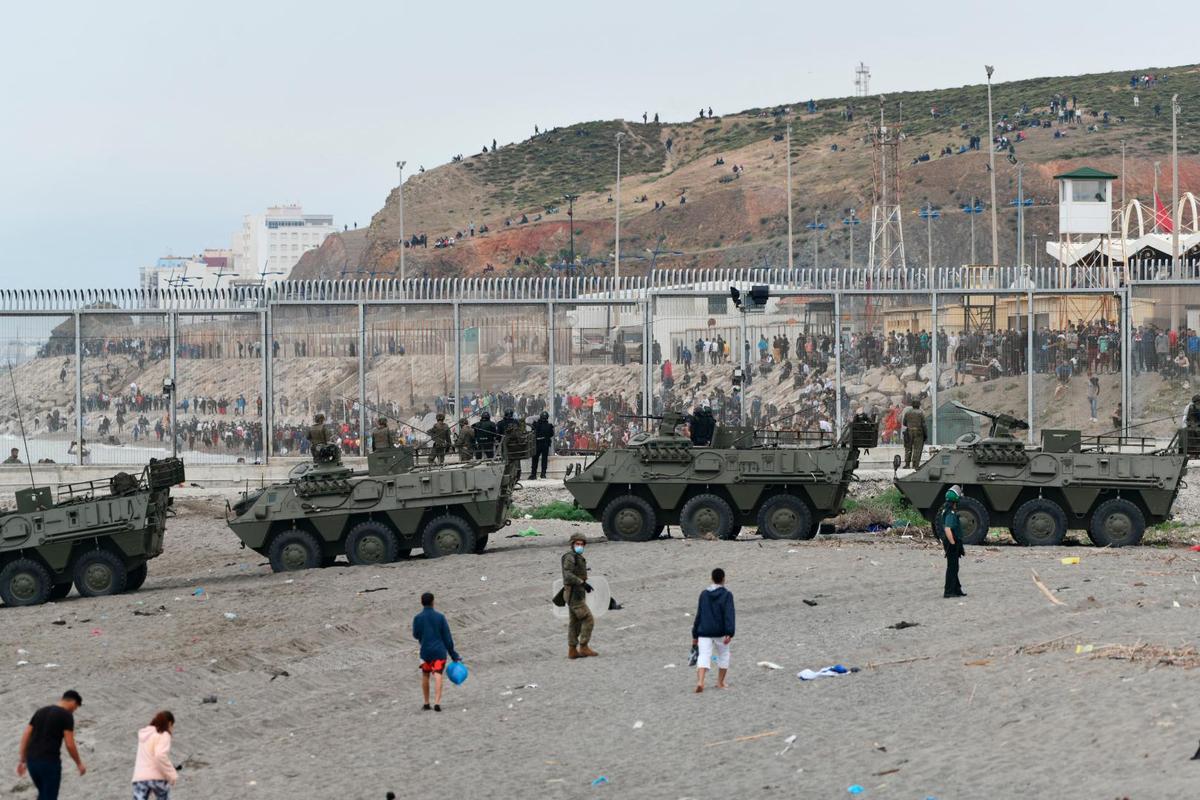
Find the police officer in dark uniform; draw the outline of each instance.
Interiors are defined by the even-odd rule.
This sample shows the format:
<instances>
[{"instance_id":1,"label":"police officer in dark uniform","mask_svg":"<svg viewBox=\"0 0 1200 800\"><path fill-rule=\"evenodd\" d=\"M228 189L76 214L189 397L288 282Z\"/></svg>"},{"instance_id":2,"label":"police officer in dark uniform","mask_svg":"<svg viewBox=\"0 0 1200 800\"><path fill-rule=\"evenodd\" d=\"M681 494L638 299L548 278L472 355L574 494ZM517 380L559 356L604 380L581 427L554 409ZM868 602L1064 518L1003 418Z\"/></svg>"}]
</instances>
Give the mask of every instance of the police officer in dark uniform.
<instances>
[{"instance_id":1,"label":"police officer in dark uniform","mask_svg":"<svg viewBox=\"0 0 1200 800\"><path fill-rule=\"evenodd\" d=\"M715 420L708 406L695 408L692 414L686 420L689 426L690 438L694 446L710 446L715 430Z\"/></svg>"},{"instance_id":2,"label":"police officer in dark uniform","mask_svg":"<svg viewBox=\"0 0 1200 800\"><path fill-rule=\"evenodd\" d=\"M1200 394L1193 395L1192 402L1188 407L1186 413L1187 442L1186 447L1186 453L1189 458L1200 458Z\"/></svg>"},{"instance_id":3,"label":"police officer in dark uniform","mask_svg":"<svg viewBox=\"0 0 1200 800\"><path fill-rule=\"evenodd\" d=\"M958 501L960 496L958 486L949 488L945 496L945 503L939 525L939 537L942 543L946 560L946 566L944 586L944 598L967 596L962 590L958 575L959 559L966 553L961 538L961 524L958 514Z\"/></svg>"},{"instance_id":4,"label":"police officer in dark uniform","mask_svg":"<svg viewBox=\"0 0 1200 800\"><path fill-rule=\"evenodd\" d=\"M377 427L372 430L372 451L375 452L395 447L395 442L392 431L388 426L387 419L381 416L377 421Z\"/></svg>"},{"instance_id":5,"label":"police officer in dark uniform","mask_svg":"<svg viewBox=\"0 0 1200 800\"><path fill-rule=\"evenodd\" d=\"M549 413L543 410L532 426L535 446L531 463L529 479L533 480L537 477L539 460L541 466L540 475L544 480L547 476L548 456L553 439L555 428L553 424L549 422Z\"/></svg>"},{"instance_id":6,"label":"police officer in dark uniform","mask_svg":"<svg viewBox=\"0 0 1200 800\"><path fill-rule=\"evenodd\" d=\"M498 427L491 419L490 412L485 410L481 414L480 421L473 425L475 458L493 458L495 454L495 443L498 436Z\"/></svg>"},{"instance_id":7,"label":"police officer in dark uniform","mask_svg":"<svg viewBox=\"0 0 1200 800\"><path fill-rule=\"evenodd\" d=\"M314 417L314 423L309 428L307 432L307 438L310 444L310 451L313 457L314 462L318 460L318 454L322 447L330 443L330 434L325 424L325 416L321 413L317 413Z\"/></svg>"}]
</instances>

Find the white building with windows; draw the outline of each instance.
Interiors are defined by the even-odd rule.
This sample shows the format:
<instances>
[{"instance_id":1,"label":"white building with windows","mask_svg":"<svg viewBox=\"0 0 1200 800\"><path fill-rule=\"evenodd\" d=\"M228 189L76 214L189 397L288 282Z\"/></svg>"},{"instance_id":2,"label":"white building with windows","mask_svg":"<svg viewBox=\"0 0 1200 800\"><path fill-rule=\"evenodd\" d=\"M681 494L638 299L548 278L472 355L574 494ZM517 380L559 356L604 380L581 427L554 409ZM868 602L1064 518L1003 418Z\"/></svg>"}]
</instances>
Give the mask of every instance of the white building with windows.
<instances>
[{"instance_id":1,"label":"white building with windows","mask_svg":"<svg viewBox=\"0 0 1200 800\"><path fill-rule=\"evenodd\" d=\"M326 237L335 231L332 215L306 214L299 204L271 206L262 214L249 214L244 217L242 228L232 236L232 268L236 275L235 283L273 283L285 279L304 253L320 246Z\"/></svg>"}]
</instances>

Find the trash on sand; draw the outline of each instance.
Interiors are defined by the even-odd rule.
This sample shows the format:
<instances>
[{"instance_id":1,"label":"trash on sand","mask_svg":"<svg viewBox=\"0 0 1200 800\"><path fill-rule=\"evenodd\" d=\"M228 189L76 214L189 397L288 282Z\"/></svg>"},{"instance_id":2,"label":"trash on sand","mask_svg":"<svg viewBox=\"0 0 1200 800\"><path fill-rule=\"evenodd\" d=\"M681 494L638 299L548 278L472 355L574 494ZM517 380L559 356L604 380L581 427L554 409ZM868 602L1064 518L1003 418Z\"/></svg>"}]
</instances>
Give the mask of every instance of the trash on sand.
<instances>
[{"instance_id":1,"label":"trash on sand","mask_svg":"<svg viewBox=\"0 0 1200 800\"><path fill-rule=\"evenodd\" d=\"M192 592L192 596L201 598L202 599L207 599L208 595L205 589L201 587L199 587Z\"/></svg>"},{"instance_id":2,"label":"trash on sand","mask_svg":"<svg viewBox=\"0 0 1200 800\"><path fill-rule=\"evenodd\" d=\"M617 599L610 596L608 610L622 610L623 606L615 600Z\"/></svg>"},{"instance_id":3,"label":"trash on sand","mask_svg":"<svg viewBox=\"0 0 1200 800\"><path fill-rule=\"evenodd\" d=\"M481 576L480 579L482 582L486 582L488 580L486 576Z\"/></svg>"},{"instance_id":4,"label":"trash on sand","mask_svg":"<svg viewBox=\"0 0 1200 800\"><path fill-rule=\"evenodd\" d=\"M238 615L232 612L224 612L224 618L228 620L232 620L237 619Z\"/></svg>"},{"instance_id":5,"label":"trash on sand","mask_svg":"<svg viewBox=\"0 0 1200 800\"><path fill-rule=\"evenodd\" d=\"M45 668L49 669L58 668L60 665L56 663L47 663L46 665L45 663Z\"/></svg>"},{"instance_id":6,"label":"trash on sand","mask_svg":"<svg viewBox=\"0 0 1200 800\"><path fill-rule=\"evenodd\" d=\"M1180 603L1177 601L1173 601L1173 606L1174 608L1178 608L1181 607Z\"/></svg>"},{"instance_id":7,"label":"trash on sand","mask_svg":"<svg viewBox=\"0 0 1200 800\"><path fill-rule=\"evenodd\" d=\"M24 648L20 648L16 651L18 655L27 655L28 651Z\"/></svg>"},{"instance_id":8,"label":"trash on sand","mask_svg":"<svg viewBox=\"0 0 1200 800\"><path fill-rule=\"evenodd\" d=\"M1061 560L1061 564L1066 565L1075 565L1080 563L1080 557L1076 556L1072 556L1070 557L1063 557Z\"/></svg>"},{"instance_id":9,"label":"trash on sand","mask_svg":"<svg viewBox=\"0 0 1200 800\"><path fill-rule=\"evenodd\" d=\"M665 665L664 664L664 669L669 669L676 668L676 664L672 663L669 664Z\"/></svg>"},{"instance_id":10,"label":"trash on sand","mask_svg":"<svg viewBox=\"0 0 1200 800\"><path fill-rule=\"evenodd\" d=\"M280 677L290 677L290 673L285 670L280 670L272 673L272 677L271 677L269 682L274 680Z\"/></svg>"},{"instance_id":11,"label":"trash on sand","mask_svg":"<svg viewBox=\"0 0 1200 800\"><path fill-rule=\"evenodd\" d=\"M602 786L608 783L608 779L604 776L600 776L592 781L591 784L594 787Z\"/></svg>"},{"instance_id":12,"label":"trash on sand","mask_svg":"<svg viewBox=\"0 0 1200 800\"><path fill-rule=\"evenodd\" d=\"M50 623L57 626L61 626L66 625L66 621L61 619L59 620L55 620Z\"/></svg>"},{"instance_id":13,"label":"trash on sand","mask_svg":"<svg viewBox=\"0 0 1200 800\"><path fill-rule=\"evenodd\" d=\"M1041 580L1036 571L1031 569L1033 580L1038 589L1044 594L1049 601L1056 605L1065 605L1065 603L1057 598L1045 585Z\"/></svg>"},{"instance_id":14,"label":"trash on sand","mask_svg":"<svg viewBox=\"0 0 1200 800\"><path fill-rule=\"evenodd\" d=\"M644 722L642 720L638 720L632 725L634 730L640 729L644 726Z\"/></svg>"},{"instance_id":15,"label":"trash on sand","mask_svg":"<svg viewBox=\"0 0 1200 800\"><path fill-rule=\"evenodd\" d=\"M840 664L826 667L818 671L814 671L809 669L805 669L797 673L798 678L803 681L808 681L825 677L833 677L849 673L852 671Z\"/></svg>"},{"instance_id":16,"label":"trash on sand","mask_svg":"<svg viewBox=\"0 0 1200 800\"><path fill-rule=\"evenodd\" d=\"M26 660L19 660L16 665L18 667L27 665L30 663Z\"/></svg>"},{"instance_id":17,"label":"trash on sand","mask_svg":"<svg viewBox=\"0 0 1200 800\"><path fill-rule=\"evenodd\" d=\"M1075 648L1075 653L1078 654L1091 653L1094 649L1094 644L1088 644L1084 645L1079 643Z\"/></svg>"},{"instance_id":18,"label":"trash on sand","mask_svg":"<svg viewBox=\"0 0 1200 800\"><path fill-rule=\"evenodd\" d=\"M781 666L772 662L766 661L757 662L757 666L763 667L774 670L780 670L783 668Z\"/></svg>"},{"instance_id":19,"label":"trash on sand","mask_svg":"<svg viewBox=\"0 0 1200 800\"><path fill-rule=\"evenodd\" d=\"M292 584L295 582L294 579L287 579L282 583L287 584Z\"/></svg>"},{"instance_id":20,"label":"trash on sand","mask_svg":"<svg viewBox=\"0 0 1200 800\"><path fill-rule=\"evenodd\" d=\"M802 602L810 607L814 607L819 605L817 601L807 599L803 599Z\"/></svg>"},{"instance_id":21,"label":"trash on sand","mask_svg":"<svg viewBox=\"0 0 1200 800\"><path fill-rule=\"evenodd\" d=\"M785 742L785 746L777 755L781 756L785 754L791 749L793 744L797 738L797 734L792 734L784 740Z\"/></svg>"},{"instance_id":22,"label":"trash on sand","mask_svg":"<svg viewBox=\"0 0 1200 800\"><path fill-rule=\"evenodd\" d=\"M1190 549L1191 551L1200 552L1200 544L1199 544L1192 546Z\"/></svg>"},{"instance_id":23,"label":"trash on sand","mask_svg":"<svg viewBox=\"0 0 1200 800\"><path fill-rule=\"evenodd\" d=\"M637 626L635 625L637 624L630 624L628 625L619 627L614 630L619 631L621 631L630 629Z\"/></svg>"},{"instance_id":24,"label":"trash on sand","mask_svg":"<svg viewBox=\"0 0 1200 800\"><path fill-rule=\"evenodd\" d=\"M1199 747L1196 753L1190 760L1200 760L1200 749Z\"/></svg>"},{"instance_id":25,"label":"trash on sand","mask_svg":"<svg viewBox=\"0 0 1200 800\"><path fill-rule=\"evenodd\" d=\"M902 630L907 628L919 626L920 623L908 622L903 620L894 624L887 626L887 628L897 630Z\"/></svg>"},{"instance_id":26,"label":"trash on sand","mask_svg":"<svg viewBox=\"0 0 1200 800\"><path fill-rule=\"evenodd\" d=\"M359 594L371 593L380 591L384 591L388 590L388 587L376 587L363 590L360 590Z\"/></svg>"},{"instance_id":27,"label":"trash on sand","mask_svg":"<svg viewBox=\"0 0 1200 800\"><path fill-rule=\"evenodd\" d=\"M210 695L202 698L202 704L215 704L219 701L216 695Z\"/></svg>"},{"instance_id":28,"label":"trash on sand","mask_svg":"<svg viewBox=\"0 0 1200 800\"><path fill-rule=\"evenodd\" d=\"M519 535L521 537L537 537L542 535L535 529L531 527L520 532Z\"/></svg>"},{"instance_id":29,"label":"trash on sand","mask_svg":"<svg viewBox=\"0 0 1200 800\"><path fill-rule=\"evenodd\" d=\"M100 636L104 634L100 628L95 628L91 630L91 635L94 636Z\"/></svg>"},{"instance_id":30,"label":"trash on sand","mask_svg":"<svg viewBox=\"0 0 1200 800\"><path fill-rule=\"evenodd\" d=\"M853 794L860 794L864 792L864 789L861 785L855 784L847 788L848 793Z\"/></svg>"},{"instance_id":31,"label":"trash on sand","mask_svg":"<svg viewBox=\"0 0 1200 800\"><path fill-rule=\"evenodd\" d=\"M878 772L873 774L876 776L884 776L896 773L900 771L899 767Z\"/></svg>"},{"instance_id":32,"label":"trash on sand","mask_svg":"<svg viewBox=\"0 0 1200 800\"><path fill-rule=\"evenodd\" d=\"M991 664L991 659L979 659L966 662L965 663L966 666L986 666Z\"/></svg>"}]
</instances>

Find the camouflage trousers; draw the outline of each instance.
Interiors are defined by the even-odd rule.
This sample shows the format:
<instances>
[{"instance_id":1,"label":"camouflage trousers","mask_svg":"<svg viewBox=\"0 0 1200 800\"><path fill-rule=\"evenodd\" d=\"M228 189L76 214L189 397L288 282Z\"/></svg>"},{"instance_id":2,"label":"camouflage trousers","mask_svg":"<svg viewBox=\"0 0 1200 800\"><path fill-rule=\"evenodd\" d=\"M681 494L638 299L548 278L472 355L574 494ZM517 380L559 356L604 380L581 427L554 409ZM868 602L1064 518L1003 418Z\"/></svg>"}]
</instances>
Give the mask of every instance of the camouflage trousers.
<instances>
[{"instance_id":1,"label":"camouflage trousers","mask_svg":"<svg viewBox=\"0 0 1200 800\"><path fill-rule=\"evenodd\" d=\"M568 643L571 648L580 645L586 646L589 642L593 631L594 617L585 603L569 605L569 618Z\"/></svg>"},{"instance_id":2,"label":"camouflage trousers","mask_svg":"<svg viewBox=\"0 0 1200 800\"><path fill-rule=\"evenodd\" d=\"M444 464L447 450L445 446L434 445L432 449L431 463Z\"/></svg>"}]
</instances>

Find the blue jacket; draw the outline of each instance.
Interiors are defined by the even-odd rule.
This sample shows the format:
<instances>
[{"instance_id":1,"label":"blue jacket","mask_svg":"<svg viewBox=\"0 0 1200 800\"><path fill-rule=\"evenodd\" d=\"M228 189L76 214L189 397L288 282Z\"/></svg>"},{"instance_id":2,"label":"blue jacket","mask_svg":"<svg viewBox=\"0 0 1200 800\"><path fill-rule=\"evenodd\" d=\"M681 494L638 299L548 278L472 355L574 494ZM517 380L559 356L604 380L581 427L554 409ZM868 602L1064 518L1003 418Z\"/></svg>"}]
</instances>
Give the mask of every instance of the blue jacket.
<instances>
[{"instance_id":1,"label":"blue jacket","mask_svg":"<svg viewBox=\"0 0 1200 800\"><path fill-rule=\"evenodd\" d=\"M413 618L413 635L420 643L420 658L426 662L446 659L448 654L455 661L461 660L454 646L449 627L445 616L431 607L426 607Z\"/></svg>"},{"instance_id":2,"label":"blue jacket","mask_svg":"<svg viewBox=\"0 0 1200 800\"><path fill-rule=\"evenodd\" d=\"M692 638L706 637L717 638L735 635L735 613L733 595L721 585L715 588L711 587L701 592L692 630Z\"/></svg>"}]
</instances>

